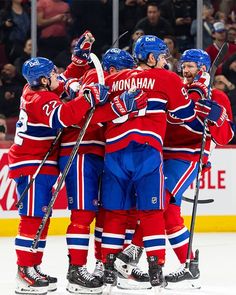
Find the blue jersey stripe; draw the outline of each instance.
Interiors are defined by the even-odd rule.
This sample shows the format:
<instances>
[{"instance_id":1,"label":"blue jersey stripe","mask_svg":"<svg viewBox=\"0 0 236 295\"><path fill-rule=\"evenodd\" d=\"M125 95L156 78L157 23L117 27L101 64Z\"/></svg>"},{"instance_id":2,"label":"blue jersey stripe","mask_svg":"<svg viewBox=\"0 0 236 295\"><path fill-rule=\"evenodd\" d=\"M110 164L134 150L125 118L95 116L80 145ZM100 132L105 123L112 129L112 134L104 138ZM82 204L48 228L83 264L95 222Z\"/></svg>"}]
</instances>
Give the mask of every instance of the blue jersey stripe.
<instances>
[{"instance_id":1,"label":"blue jersey stripe","mask_svg":"<svg viewBox=\"0 0 236 295\"><path fill-rule=\"evenodd\" d=\"M68 245L81 245L88 246L89 244L89 238L66 238L67 244Z\"/></svg>"}]
</instances>

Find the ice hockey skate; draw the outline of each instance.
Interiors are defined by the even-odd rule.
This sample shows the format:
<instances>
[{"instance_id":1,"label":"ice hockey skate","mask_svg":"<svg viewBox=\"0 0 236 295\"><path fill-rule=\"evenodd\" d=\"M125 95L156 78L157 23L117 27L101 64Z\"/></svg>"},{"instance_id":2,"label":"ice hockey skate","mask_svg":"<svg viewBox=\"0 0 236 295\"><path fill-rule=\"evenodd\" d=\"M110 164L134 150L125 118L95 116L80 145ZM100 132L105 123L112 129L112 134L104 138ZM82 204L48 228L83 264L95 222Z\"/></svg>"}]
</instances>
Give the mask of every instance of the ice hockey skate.
<instances>
[{"instance_id":1,"label":"ice hockey skate","mask_svg":"<svg viewBox=\"0 0 236 295\"><path fill-rule=\"evenodd\" d=\"M104 265L105 269L104 270L104 274L103 281L105 285L103 292L104 295L108 295L111 294L112 290L113 287L117 285L117 271L115 270L114 263L116 258L115 254L108 254L106 263Z\"/></svg>"},{"instance_id":2,"label":"ice hockey skate","mask_svg":"<svg viewBox=\"0 0 236 295\"><path fill-rule=\"evenodd\" d=\"M179 283L177 287L184 288L189 288L200 289L201 287L199 279L200 277L200 273L198 265L199 265L199 250L196 250L195 254L195 258L190 261L189 269L187 269L185 264L182 264L177 271L171 273L165 276L165 280L169 283ZM168 284L168 288L171 288L171 284Z\"/></svg>"},{"instance_id":3,"label":"ice hockey skate","mask_svg":"<svg viewBox=\"0 0 236 295\"><path fill-rule=\"evenodd\" d=\"M40 265L35 265L34 267L37 273L43 278L47 280L48 280L49 285L48 287L48 291L51 292L56 291L57 289L57 284L56 286L57 280L57 278L56 277L52 277L42 272Z\"/></svg>"},{"instance_id":4,"label":"ice hockey skate","mask_svg":"<svg viewBox=\"0 0 236 295\"><path fill-rule=\"evenodd\" d=\"M123 252L117 254L117 256L116 260L114 264L115 268L118 272L118 276L117 285L118 288L127 289L146 289L151 288L151 286L149 280L149 275L137 267L137 264L141 256L142 252L142 248L134 246L132 244L126 248Z\"/></svg>"},{"instance_id":5,"label":"ice hockey skate","mask_svg":"<svg viewBox=\"0 0 236 295\"><path fill-rule=\"evenodd\" d=\"M103 282L104 271L104 267L103 263L99 260L97 260L95 266L95 268L92 274L93 276L102 282Z\"/></svg>"},{"instance_id":6,"label":"ice hockey skate","mask_svg":"<svg viewBox=\"0 0 236 295\"><path fill-rule=\"evenodd\" d=\"M85 266L69 265L69 270L67 275L68 283L67 289L70 293L79 294L102 294L102 282L101 282L91 274L88 272Z\"/></svg>"},{"instance_id":7,"label":"ice hockey skate","mask_svg":"<svg viewBox=\"0 0 236 295\"><path fill-rule=\"evenodd\" d=\"M147 259L149 267L149 271L150 283L154 291L154 293L157 293L161 291L165 286L166 285L163 274L162 267L161 265L158 265L158 260L157 256L149 256Z\"/></svg>"},{"instance_id":8,"label":"ice hockey skate","mask_svg":"<svg viewBox=\"0 0 236 295\"><path fill-rule=\"evenodd\" d=\"M20 266L18 266L18 270L16 278L17 282L17 285L15 291L16 294L21 294L28 295L33 294L42 295L47 294L49 284L47 279L44 278L39 275L36 271L34 267Z\"/></svg>"}]
</instances>

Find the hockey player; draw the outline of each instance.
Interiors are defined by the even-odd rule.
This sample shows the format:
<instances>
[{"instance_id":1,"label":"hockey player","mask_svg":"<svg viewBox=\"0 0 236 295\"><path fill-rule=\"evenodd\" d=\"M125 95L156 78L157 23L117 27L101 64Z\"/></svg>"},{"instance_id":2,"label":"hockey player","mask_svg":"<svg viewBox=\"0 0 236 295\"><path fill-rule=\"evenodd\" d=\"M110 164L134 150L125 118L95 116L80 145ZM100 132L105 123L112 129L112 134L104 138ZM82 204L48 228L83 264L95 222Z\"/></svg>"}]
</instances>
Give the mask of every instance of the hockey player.
<instances>
[{"instance_id":1,"label":"hockey player","mask_svg":"<svg viewBox=\"0 0 236 295\"><path fill-rule=\"evenodd\" d=\"M165 278L167 282L178 282L184 280L198 279L200 274L198 266L198 250L194 256L191 252L190 272L186 272L185 267L188 246L189 232L184 225L180 209L181 201L183 193L193 181L197 174L203 127L203 120L206 116L209 119L204 161L206 164L213 141L218 144L226 144L233 136L231 107L227 96L223 93L214 89L212 91L212 101L200 100L207 95L207 87L202 87L196 80L200 72L201 80L209 79L209 75L205 72L210 68L210 58L206 52L198 49L192 49L184 52L181 58L183 73L186 84L186 88L191 94L191 98L195 100L198 116L191 123L185 122L183 125L167 123L167 130L164 143L164 166L165 182L167 190L166 197L167 207L164 214L166 233L173 248L181 264L181 266L179 270L166 276ZM132 243L122 254L126 256L132 256L135 252L142 253L142 242L140 236L140 231L138 230ZM179 123L172 118L168 118L173 123ZM207 111L205 106L210 107ZM197 286L196 282L191 284Z\"/></svg>"},{"instance_id":2,"label":"hockey player","mask_svg":"<svg viewBox=\"0 0 236 295\"><path fill-rule=\"evenodd\" d=\"M136 110L140 107L146 106L146 94L138 91L134 93L125 93L108 104L96 109L92 120L81 143L78 153L73 161L72 166L65 180L68 200L68 207L71 212L71 221L67 229L66 239L67 243L69 256L68 285L67 290L71 293L97 293L102 292L102 275L103 275L101 262L97 261L96 266L96 270L92 275L88 272L86 267L90 232L90 226L99 208L99 185L101 176L103 169L103 162L105 142L104 133L106 128L101 124L94 124L94 122L103 122L112 119L117 118L117 114L113 112L110 106L121 104L130 104L131 108L124 108L125 113ZM106 71L105 75L110 74L111 71L118 71L127 68L133 68L135 65L132 55L122 50L115 48L106 51L103 60L105 63L104 68ZM63 171L80 131L78 128L70 127L64 130L61 141L59 165L61 171ZM86 84L95 83L98 81L96 70L92 69L87 72L81 79L82 89ZM98 211L96 221L96 229L101 228L99 224L102 220ZM111 64L113 60L117 60L112 69L108 69L107 64ZM76 43L75 52L81 51L80 44ZM99 251L96 251L96 258L100 260ZM77 84L76 80L69 83ZM79 126L83 125L83 121ZM141 104L144 100L144 105Z\"/></svg>"},{"instance_id":3,"label":"hockey player","mask_svg":"<svg viewBox=\"0 0 236 295\"><path fill-rule=\"evenodd\" d=\"M176 74L157 67L161 64L166 63L165 56L167 52L167 47L163 41L154 36L143 36L138 39L134 51L136 57L142 67L134 70L125 70L106 78L106 83L110 88L112 98L122 92L136 87L145 91L149 98L146 112L141 112L135 117L127 121L126 117L107 124L106 137L106 148L104 174L102 181L102 204L107 211L105 217L102 239L102 258L105 265L105 283L115 283L116 279L114 268L115 255L122 250L127 222L127 211L136 205L138 210L138 217L143 235L144 245L148 257L150 281L153 287L163 287L163 280L162 267L165 261L165 237L163 212L164 206L164 183L162 153L162 149L166 126L166 111L170 112L171 116L178 117L184 120L191 120L195 115L192 101L188 97L180 78ZM118 114L122 111L122 107L114 109ZM133 190L135 190L135 198L130 196L134 196Z\"/></svg>"},{"instance_id":4,"label":"hockey player","mask_svg":"<svg viewBox=\"0 0 236 295\"><path fill-rule=\"evenodd\" d=\"M178 271L171 273L165 277L167 282L178 282L184 280L198 279L200 275L198 264L198 249L194 256L191 252L191 258L189 272L186 271L185 266L187 255L189 236L189 232L184 223L180 209L182 197L185 191L197 176L202 139L203 125L204 118L208 119L206 143L203 161L207 169L207 161L212 149L216 144L221 145L227 144L232 138L234 134L232 120L232 113L230 103L228 97L221 90L213 89L212 91L211 100L204 100L207 94L203 92L195 93L195 103L198 116L192 122L179 125L168 124L167 131L164 143L164 167L165 181L169 203L164 213L166 234L173 249L179 260L182 265ZM182 67L183 76L186 84L186 89L190 92L194 89L196 82L196 78L203 73L202 76L208 71L211 63L209 55L205 51L198 49L191 49L184 52L180 60ZM208 106L211 110L207 111ZM173 134L175 135L173 141Z\"/></svg>"},{"instance_id":5,"label":"hockey player","mask_svg":"<svg viewBox=\"0 0 236 295\"><path fill-rule=\"evenodd\" d=\"M58 129L78 123L85 115L88 110L98 104L105 102L108 94L107 90L99 85L89 86L82 90L74 100L66 104L61 103L58 95L54 93L59 87L58 75L55 69L53 62L43 57L38 57L29 59L24 63L22 71L23 75L28 82L24 88L22 93L19 118L17 125L14 143L9 151L9 177L16 181L18 195L20 195L28 183L50 147L57 133ZM56 289L56 285L57 279L41 273L40 265L42 261L43 251L45 247L49 221L47 223L38 244L36 254L30 251L31 244L41 222L42 218L51 198L52 192L52 188L58 176L57 159L58 154L56 148L45 163L35 181L28 191L19 208L20 220L18 234L15 240L15 245L18 264L16 294L46 294L48 290L52 291ZM84 91L88 92L85 99L84 95Z\"/></svg>"}]
</instances>

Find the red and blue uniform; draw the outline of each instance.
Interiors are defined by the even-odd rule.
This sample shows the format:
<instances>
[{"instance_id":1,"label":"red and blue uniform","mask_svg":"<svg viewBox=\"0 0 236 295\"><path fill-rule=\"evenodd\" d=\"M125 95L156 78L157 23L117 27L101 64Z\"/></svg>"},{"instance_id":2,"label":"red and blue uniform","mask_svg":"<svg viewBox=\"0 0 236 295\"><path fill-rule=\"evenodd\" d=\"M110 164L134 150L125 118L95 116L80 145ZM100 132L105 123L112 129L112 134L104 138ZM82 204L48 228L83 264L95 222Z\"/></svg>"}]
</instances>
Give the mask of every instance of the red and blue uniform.
<instances>
[{"instance_id":1,"label":"red and blue uniform","mask_svg":"<svg viewBox=\"0 0 236 295\"><path fill-rule=\"evenodd\" d=\"M193 121L182 124L167 124L167 130L164 145L164 163L165 185L168 192L168 195L171 200L164 213L166 230L168 238L175 252L181 263L185 263L187 252L189 236L189 231L184 225L184 221L181 216L180 209L183 194L194 180L197 175L199 165L200 151L202 142L203 124L203 119L200 117L196 117ZM212 93L212 100L225 107L228 117L220 128L208 122L206 142L203 161L206 164L213 147L216 145L225 145L232 139L234 132L232 126L232 113L230 103L228 97L221 91L213 88Z\"/></svg>"},{"instance_id":2,"label":"red and blue uniform","mask_svg":"<svg viewBox=\"0 0 236 295\"><path fill-rule=\"evenodd\" d=\"M134 204L138 206L137 214L143 234L144 246L148 255L157 255L159 259L160 264L164 263L165 243L164 222L163 218L164 200L164 177L162 168L163 164L162 157L162 150L166 127L167 112L173 117L177 117L184 120L192 120L195 115L192 102L188 97L186 90L179 77L175 74L162 69L157 69L143 70L137 69L135 70L123 70L116 74L108 76L105 81L106 85L110 86L111 98L119 95L124 91L135 87L146 92L148 98L148 102L145 117L141 111L132 117L128 116L122 117L112 122L108 122L105 134L106 140L106 150L104 166L104 172L102 184L102 204L107 211L106 218L110 222L105 222L102 237L102 247L103 259L105 262L107 253L117 253L122 249L125 237L125 231L127 224L127 211ZM133 188L136 191L130 196L129 192L133 192ZM156 225L154 228L152 224Z\"/></svg>"}]
</instances>

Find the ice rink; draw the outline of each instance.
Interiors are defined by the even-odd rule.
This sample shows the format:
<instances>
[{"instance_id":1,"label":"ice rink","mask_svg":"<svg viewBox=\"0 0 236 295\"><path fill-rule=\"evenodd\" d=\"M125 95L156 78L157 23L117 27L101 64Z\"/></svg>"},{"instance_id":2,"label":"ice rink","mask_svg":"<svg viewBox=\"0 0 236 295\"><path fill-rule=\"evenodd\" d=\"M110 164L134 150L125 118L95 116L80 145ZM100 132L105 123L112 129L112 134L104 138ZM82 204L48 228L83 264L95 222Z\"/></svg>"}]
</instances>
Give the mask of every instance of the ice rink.
<instances>
[{"instance_id":1,"label":"ice rink","mask_svg":"<svg viewBox=\"0 0 236 295\"><path fill-rule=\"evenodd\" d=\"M181 289L163 290L162 294L174 294L217 295L236 295L236 233L222 233L216 234L209 233L205 234L196 234L194 237L194 249L198 248L200 251L200 260L201 282L202 288L199 290L187 290ZM49 236L46 248L42 269L46 272L58 278L58 290L50 294L59 295L69 294L66 290L67 281L65 279L68 265L66 244L64 236ZM14 238L0 238L0 260L1 266L0 285L1 295L14 295L16 267L15 261L16 257L14 249ZM164 270L165 273L176 270L178 263L169 246L167 249L167 261ZM111 295L120 294L140 294L145 295L153 294L153 290L131 291L127 291L114 288ZM88 269L92 272L95 262L93 256L93 247L90 245L90 253L88 261ZM147 268L145 257L142 257L141 263L142 267Z\"/></svg>"}]
</instances>

